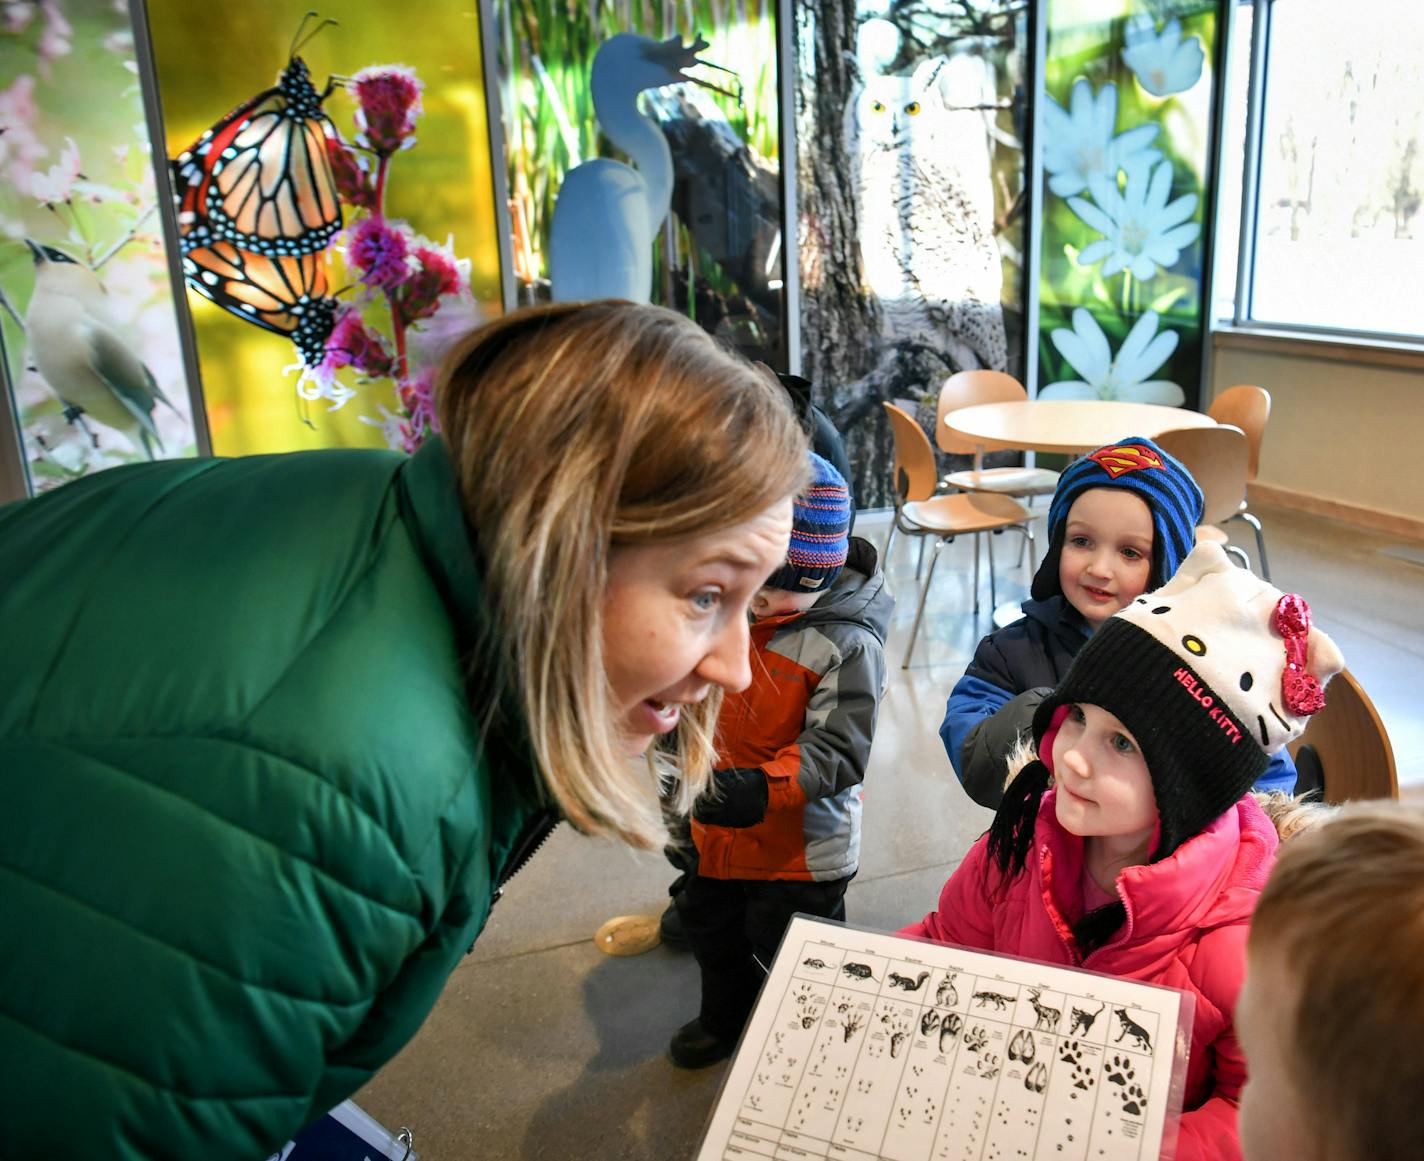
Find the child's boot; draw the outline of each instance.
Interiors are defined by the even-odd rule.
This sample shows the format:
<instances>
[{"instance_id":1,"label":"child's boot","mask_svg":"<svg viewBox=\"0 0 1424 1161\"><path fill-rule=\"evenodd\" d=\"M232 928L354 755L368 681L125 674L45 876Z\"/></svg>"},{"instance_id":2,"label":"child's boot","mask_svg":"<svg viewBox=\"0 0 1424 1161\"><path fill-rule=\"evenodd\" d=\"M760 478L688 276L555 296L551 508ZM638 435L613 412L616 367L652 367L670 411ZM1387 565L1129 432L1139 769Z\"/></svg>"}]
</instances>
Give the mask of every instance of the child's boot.
<instances>
[{"instance_id":1,"label":"child's boot","mask_svg":"<svg viewBox=\"0 0 1424 1161\"><path fill-rule=\"evenodd\" d=\"M731 1055L736 1045L735 1039L724 1039L713 1034L704 1026L700 1018L695 1018L676 1031L669 1045L669 1055L675 1065L689 1069L701 1069L723 1060Z\"/></svg>"}]
</instances>

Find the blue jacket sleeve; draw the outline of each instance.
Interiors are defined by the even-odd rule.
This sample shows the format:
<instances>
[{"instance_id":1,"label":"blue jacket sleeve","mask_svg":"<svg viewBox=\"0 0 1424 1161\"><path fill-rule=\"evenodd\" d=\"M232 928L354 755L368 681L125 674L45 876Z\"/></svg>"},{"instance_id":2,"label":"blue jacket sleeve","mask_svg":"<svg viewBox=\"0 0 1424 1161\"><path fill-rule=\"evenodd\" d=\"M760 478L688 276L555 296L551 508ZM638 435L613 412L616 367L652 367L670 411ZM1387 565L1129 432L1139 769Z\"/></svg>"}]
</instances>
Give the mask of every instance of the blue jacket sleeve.
<instances>
[{"instance_id":1,"label":"blue jacket sleeve","mask_svg":"<svg viewBox=\"0 0 1424 1161\"><path fill-rule=\"evenodd\" d=\"M940 735L956 774L962 781L963 775L960 768L962 747L970 731L980 722L991 716L1014 696L1011 692L981 678L965 674L956 684L948 700L946 714L940 729Z\"/></svg>"},{"instance_id":2,"label":"blue jacket sleeve","mask_svg":"<svg viewBox=\"0 0 1424 1161\"><path fill-rule=\"evenodd\" d=\"M1254 783L1252 789L1261 792L1279 791L1289 795L1294 793L1297 780L1297 771L1293 760L1287 751L1283 748L1271 757L1268 767L1261 777Z\"/></svg>"}]
</instances>

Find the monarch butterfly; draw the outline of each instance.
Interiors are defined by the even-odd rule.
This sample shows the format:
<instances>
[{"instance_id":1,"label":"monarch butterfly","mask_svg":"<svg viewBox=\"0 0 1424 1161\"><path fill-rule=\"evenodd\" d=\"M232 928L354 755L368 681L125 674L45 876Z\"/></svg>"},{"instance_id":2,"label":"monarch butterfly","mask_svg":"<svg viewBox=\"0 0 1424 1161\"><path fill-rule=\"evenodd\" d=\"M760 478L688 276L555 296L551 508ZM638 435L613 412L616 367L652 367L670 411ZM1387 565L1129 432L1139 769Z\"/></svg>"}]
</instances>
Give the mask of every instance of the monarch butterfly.
<instances>
[{"instance_id":1,"label":"monarch butterfly","mask_svg":"<svg viewBox=\"0 0 1424 1161\"><path fill-rule=\"evenodd\" d=\"M305 62L296 54L302 40L300 27L285 66L274 87L264 90L227 114L171 163L182 234L206 225L212 238L269 257L310 254L323 249L342 226L342 213L326 144L336 131L321 106L336 84L332 81L318 93Z\"/></svg>"},{"instance_id":2,"label":"monarch butterfly","mask_svg":"<svg viewBox=\"0 0 1424 1161\"><path fill-rule=\"evenodd\" d=\"M249 252L227 241L211 241L190 246L185 239L183 258L184 275L189 285L222 308L262 328L291 337L305 366L315 366L322 360L334 323L337 300L328 295L325 253L294 255L265 255Z\"/></svg>"}]
</instances>

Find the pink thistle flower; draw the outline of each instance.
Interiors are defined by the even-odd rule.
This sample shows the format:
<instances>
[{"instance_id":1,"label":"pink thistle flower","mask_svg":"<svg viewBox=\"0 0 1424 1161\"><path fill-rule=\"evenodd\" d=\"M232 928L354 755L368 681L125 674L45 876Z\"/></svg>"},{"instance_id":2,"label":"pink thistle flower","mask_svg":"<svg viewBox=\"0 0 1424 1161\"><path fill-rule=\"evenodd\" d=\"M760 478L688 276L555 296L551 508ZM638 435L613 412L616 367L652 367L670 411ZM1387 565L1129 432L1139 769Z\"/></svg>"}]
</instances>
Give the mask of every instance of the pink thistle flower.
<instances>
[{"instance_id":1,"label":"pink thistle flower","mask_svg":"<svg viewBox=\"0 0 1424 1161\"><path fill-rule=\"evenodd\" d=\"M362 164L361 160L336 137L327 137L327 152L332 169L339 199L348 206L376 210L376 198L370 175Z\"/></svg>"},{"instance_id":2,"label":"pink thistle flower","mask_svg":"<svg viewBox=\"0 0 1424 1161\"><path fill-rule=\"evenodd\" d=\"M416 451L431 434L439 434L440 426L433 395L434 377L434 368L427 368L418 373L415 377L400 384L397 392L407 418L399 425L403 449L410 454Z\"/></svg>"},{"instance_id":3,"label":"pink thistle flower","mask_svg":"<svg viewBox=\"0 0 1424 1161\"><path fill-rule=\"evenodd\" d=\"M357 73L351 82L359 105L355 118L366 144L379 155L388 156L415 143L413 136L416 121L422 112L421 95L424 86L412 69L403 66L390 65L369 67Z\"/></svg>"},{"instance_id":4,"label":"pink thistle flower","mask_svg":"<svg viewBox=\"0 0 1424 1161\"><path fill-rule=\"evenodd\" d=\"M368 286L383 290L393 290L405 284L413 274L413 257L409 252L406 233L391 225L382 217L373 215L362 220L353 230L347 248L348 257L360 272L360 280Z\"/></svg>"},{"instance_id":5,"label":"pink thistle flower","mask_svg":"<svg viewBox=\"0 0 1424 1161\"><path fill-rule=\"evenodd\" d=\"M459 293L462 287L460 273L453 257L442 250L425 246L417 246L413 254L419 265L415 272L401 290L399 305L404 322L411 323L434 316L443 296Z\"/></svg>"},{"instance_id":6,"label":"pink thistle flower","mask_svg":"<svg viewBox=\"0 0 1424 1161\"><path fill-rule=\"evenodd\" d=\"M379 335L367 328L356 309L344 306L338 309L332 331L326 342L322 366L333 369L349 366L366 375L387 376L393 372L394 358Z\"/></svg>"},{"instance_id":7,"label":"pink thistle flower","mask_svg":"<svg viewBox=\"0 0 1424 1161\"><path fill-rule=\"evenodd\" d=\"M354 307L343 304L337 308L332 330L326 341L322 357L318 363L303 370L301 391L307 399L331 398L338 407L355 393L336 384L337 371L348 366L363 374L373 376L389 376L394 369L395 359L380 337L367 327Z\"/></svg>"}]
</instances>

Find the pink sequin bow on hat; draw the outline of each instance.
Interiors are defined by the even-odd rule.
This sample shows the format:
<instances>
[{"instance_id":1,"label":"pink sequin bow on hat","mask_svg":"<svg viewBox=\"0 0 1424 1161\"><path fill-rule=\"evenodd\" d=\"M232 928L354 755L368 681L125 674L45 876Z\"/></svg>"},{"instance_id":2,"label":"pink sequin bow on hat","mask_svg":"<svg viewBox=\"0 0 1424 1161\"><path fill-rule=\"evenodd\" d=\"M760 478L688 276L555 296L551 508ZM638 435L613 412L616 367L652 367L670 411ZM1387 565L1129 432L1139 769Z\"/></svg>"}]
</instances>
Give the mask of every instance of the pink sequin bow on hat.
<instances>
[{"instance_id":1,"label":"pink sequin bow on hat","mask_svg":"<svg viewBox=\"0 0 1424 1161\"><path fill-rule=\"evenodd\" d=\"M1325 706L1325 698L1318 680L1307 671L1308 639L1311 626L1311 611L1304 598L1296 594L1285 594L1279 600L1274 611L1273 626L1284 640L1286 662L1282 677L1282 695L1286 708L1295 715L1306 716L1316 713Z\"/></svg>"}]
</instances>

